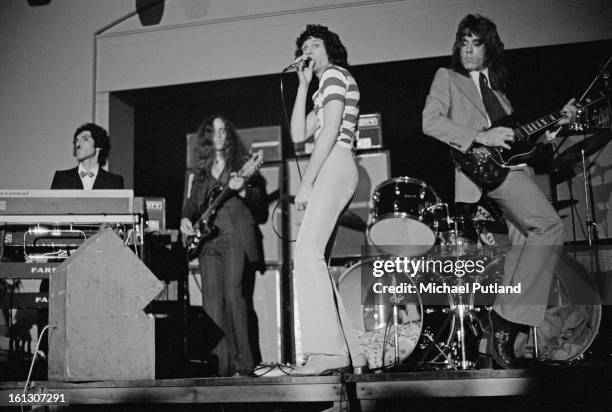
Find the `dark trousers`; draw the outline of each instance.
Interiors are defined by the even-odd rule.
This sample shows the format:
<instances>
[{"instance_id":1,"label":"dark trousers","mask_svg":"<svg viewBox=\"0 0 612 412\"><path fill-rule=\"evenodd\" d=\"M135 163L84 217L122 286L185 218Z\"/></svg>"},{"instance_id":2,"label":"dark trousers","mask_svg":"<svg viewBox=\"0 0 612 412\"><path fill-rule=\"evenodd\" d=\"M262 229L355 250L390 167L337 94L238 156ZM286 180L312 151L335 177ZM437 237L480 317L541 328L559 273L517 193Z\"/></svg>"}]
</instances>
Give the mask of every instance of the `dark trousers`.
<instances>
[{"instance_id":1,"label":"dark trousers","mask_svg":"<svg viewBox=\"0 0 612 412\"><path fill-rule=\"evenodd\" d=\"M218 359L218 376L229 376L234 373L250 371L259 360L259 352L257 344L257 321L252 302L255 271L249 263L245 251L239 242L230 235L223 235L207 243L199 260L202 277L203 307L206 312L222 331L224 335L211 352Z\"/></svg>"}]
</instances>

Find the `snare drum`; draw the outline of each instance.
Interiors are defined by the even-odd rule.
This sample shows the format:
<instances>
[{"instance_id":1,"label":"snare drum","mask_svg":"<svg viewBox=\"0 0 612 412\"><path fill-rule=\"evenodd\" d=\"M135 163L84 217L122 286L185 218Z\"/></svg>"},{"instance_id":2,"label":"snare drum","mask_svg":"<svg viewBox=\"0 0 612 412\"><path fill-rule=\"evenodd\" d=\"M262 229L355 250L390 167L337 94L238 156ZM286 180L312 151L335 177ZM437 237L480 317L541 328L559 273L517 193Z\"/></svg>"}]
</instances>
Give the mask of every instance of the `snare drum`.
<instances>
[{"instance_id":1,"label":"snare drum","mask_svg":"<svg viewBox=\"0 0 612 412\"><path fill-rule=\"evenodd\" d=\"M390 246L402 246L403 255L419 256L426 253L435 242L435 235L432 229L432 217L427 211L431 206L440 203L440 199L432 187L420 180L408 177L397 177L388 180L377 186L372 196L372 205L369 216L369 222L367 233L370 242L386 253L395 254L396 250Z\"/></svg>"}]
</instances>

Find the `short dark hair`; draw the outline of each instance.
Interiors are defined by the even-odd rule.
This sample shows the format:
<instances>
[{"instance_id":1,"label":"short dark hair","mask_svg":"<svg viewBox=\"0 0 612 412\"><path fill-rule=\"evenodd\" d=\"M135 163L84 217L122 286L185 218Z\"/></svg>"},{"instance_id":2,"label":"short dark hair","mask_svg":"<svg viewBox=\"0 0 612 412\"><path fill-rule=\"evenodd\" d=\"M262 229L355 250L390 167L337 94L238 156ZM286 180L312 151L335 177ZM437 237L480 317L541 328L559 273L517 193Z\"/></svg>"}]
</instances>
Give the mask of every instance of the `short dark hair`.
<instances>
[{"instance_id":1,"label":"short dark hair","mask_svg":"<svg viewBox=\"0 0 612 412\"><path fill-rule=\"evenodd\" d=\"M104 128L93 123L85 123L77 128L73 136L73 156L76 156L76 139L78 135L84 131L89 131L94 141L94 147L100 148L98 158L98 162L101 166L105 166L111 147L110 140L107 132Z\"/></svg>"},{"instance_id":2,"label":"short dark hair","mask_svg":"<svg viewBox=\"0 0 612 412\"><path fill-rule=\"evenodd\" d=\"M347 50L340 40L339 36L335 33L329 30L328 27L316 24L309 24L296 40L296 47L295 56L296 58L302 55L302 46L305 41L311 37L323 40L330 63L341 67L348 68L347 54Z\"/></svg>"},{"instance_id":3,"label":"short dark hair","mask_svg":"<svg viewBox=\"0 0 612 412\"><path fill-rule=\"evenodd\" d=\"M467 36L473 35L483 42L485 49L485 65L489 70L489 77L492 88L498 90L504 90L507 76L507 71L504 65L503 59L504 45L499 36L495 23L490 19L478 14L469 14L461 20L458 26L452 52L452 66L454 70L465 75L469 75L467 71L463 66L460 56L460 51L463 40Z\"/></svg>"}]
</instances>

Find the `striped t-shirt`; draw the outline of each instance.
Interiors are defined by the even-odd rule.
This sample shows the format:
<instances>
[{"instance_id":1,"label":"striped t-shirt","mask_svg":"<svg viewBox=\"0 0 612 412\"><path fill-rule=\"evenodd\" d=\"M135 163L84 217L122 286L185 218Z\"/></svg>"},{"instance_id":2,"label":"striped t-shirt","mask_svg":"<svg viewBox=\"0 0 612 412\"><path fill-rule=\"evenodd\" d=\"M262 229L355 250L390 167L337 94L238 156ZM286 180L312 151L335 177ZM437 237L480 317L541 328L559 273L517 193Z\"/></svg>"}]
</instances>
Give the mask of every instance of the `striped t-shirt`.
<instances>
[{"instance_id":1,"label":"striped t-shirt","mask_svg":"<svg viewBox=\"0 0 612 412\"><path fill-rule=\"evenodd\" d=\"M357 144L356 139L356 130L359 114L359 105L360 93L356 82L354 78L346 69L333 65L329 65L324 71L319 81L319 88L313 95L314 108L313 109L317 119L317 125L314 134L316 140L324 125L324 107L326 103L332 100L338 100L344 102L344 110L338 136L336 140L340 144L347 147L355 148Z\"/></svg>"}]
</instances>

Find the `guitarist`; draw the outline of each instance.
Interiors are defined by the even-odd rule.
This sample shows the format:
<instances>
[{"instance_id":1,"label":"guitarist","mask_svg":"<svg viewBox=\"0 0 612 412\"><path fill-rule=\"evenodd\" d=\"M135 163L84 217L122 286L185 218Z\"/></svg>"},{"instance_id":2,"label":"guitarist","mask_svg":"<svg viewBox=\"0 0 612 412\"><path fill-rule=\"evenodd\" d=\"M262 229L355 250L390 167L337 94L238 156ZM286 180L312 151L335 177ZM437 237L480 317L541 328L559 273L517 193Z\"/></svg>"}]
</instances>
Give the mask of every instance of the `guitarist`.
<instances>
[{"instance_id":1,"label":"guitarist","mask_svg":"<svg viewBox=\"0 0 612 412\"><path fill-rule=\"evenodd\" d=\"M530 171L525 168L511 171L501 185L485 194L500 206L509 227L510 238L514 246L506 257L503 285L521 285L522 294L498 294L493 309L485 318L485 338L481 346L481 351L486 342L488 352L501 367L513 368L519 365L514 353L513 346L518 332L528 332L528 326L538 326L544 321L547 300L563 237L563 223L542 192L530 177ZM487 146L509 148L514 139L513 129L505 127L488 128L497 120L513 112L513 108L503 92L507 73L503 63L503 46L494 23L488 18L478 15L467 15L459 24L452 52L452 65L450 69L440 68L435 75L423 113L423 133L442 141L458 151L467 152L474 142ZM478 203L483 190L457 167L455 175L455 202ZM561 109L565 116L557 124L568 124L577 112L573 98Z\"/></svg>"},{"instance_id":2,"label":"guitarist","mask_svg":"<svg viewBox=\"0 0 612 412\"><path fill-rule=\"evenodd\" d=\"M241 166L246 151L233 126L224 115L216 115L205 120L198 129L198 146L199 156L194 184L183 210L180 231L189 237L194 234L193 222L209 204L219 187L229 186L235 193L220 205L213 222L219 231L216 237L206 240L199 257L199 265L202 276L203 308L225 335L211 352L218 360L218 376L228 376L249 372L260 359L256 339L249 338L257 335L256 330L248 329L255 327L252 300L255 270L265 271L263 254L262 237L257 224L266 222L268 215L265 187L265 179L256 173L246 185L246 179L235 175Z\"/></svg>"}]
</instances>

